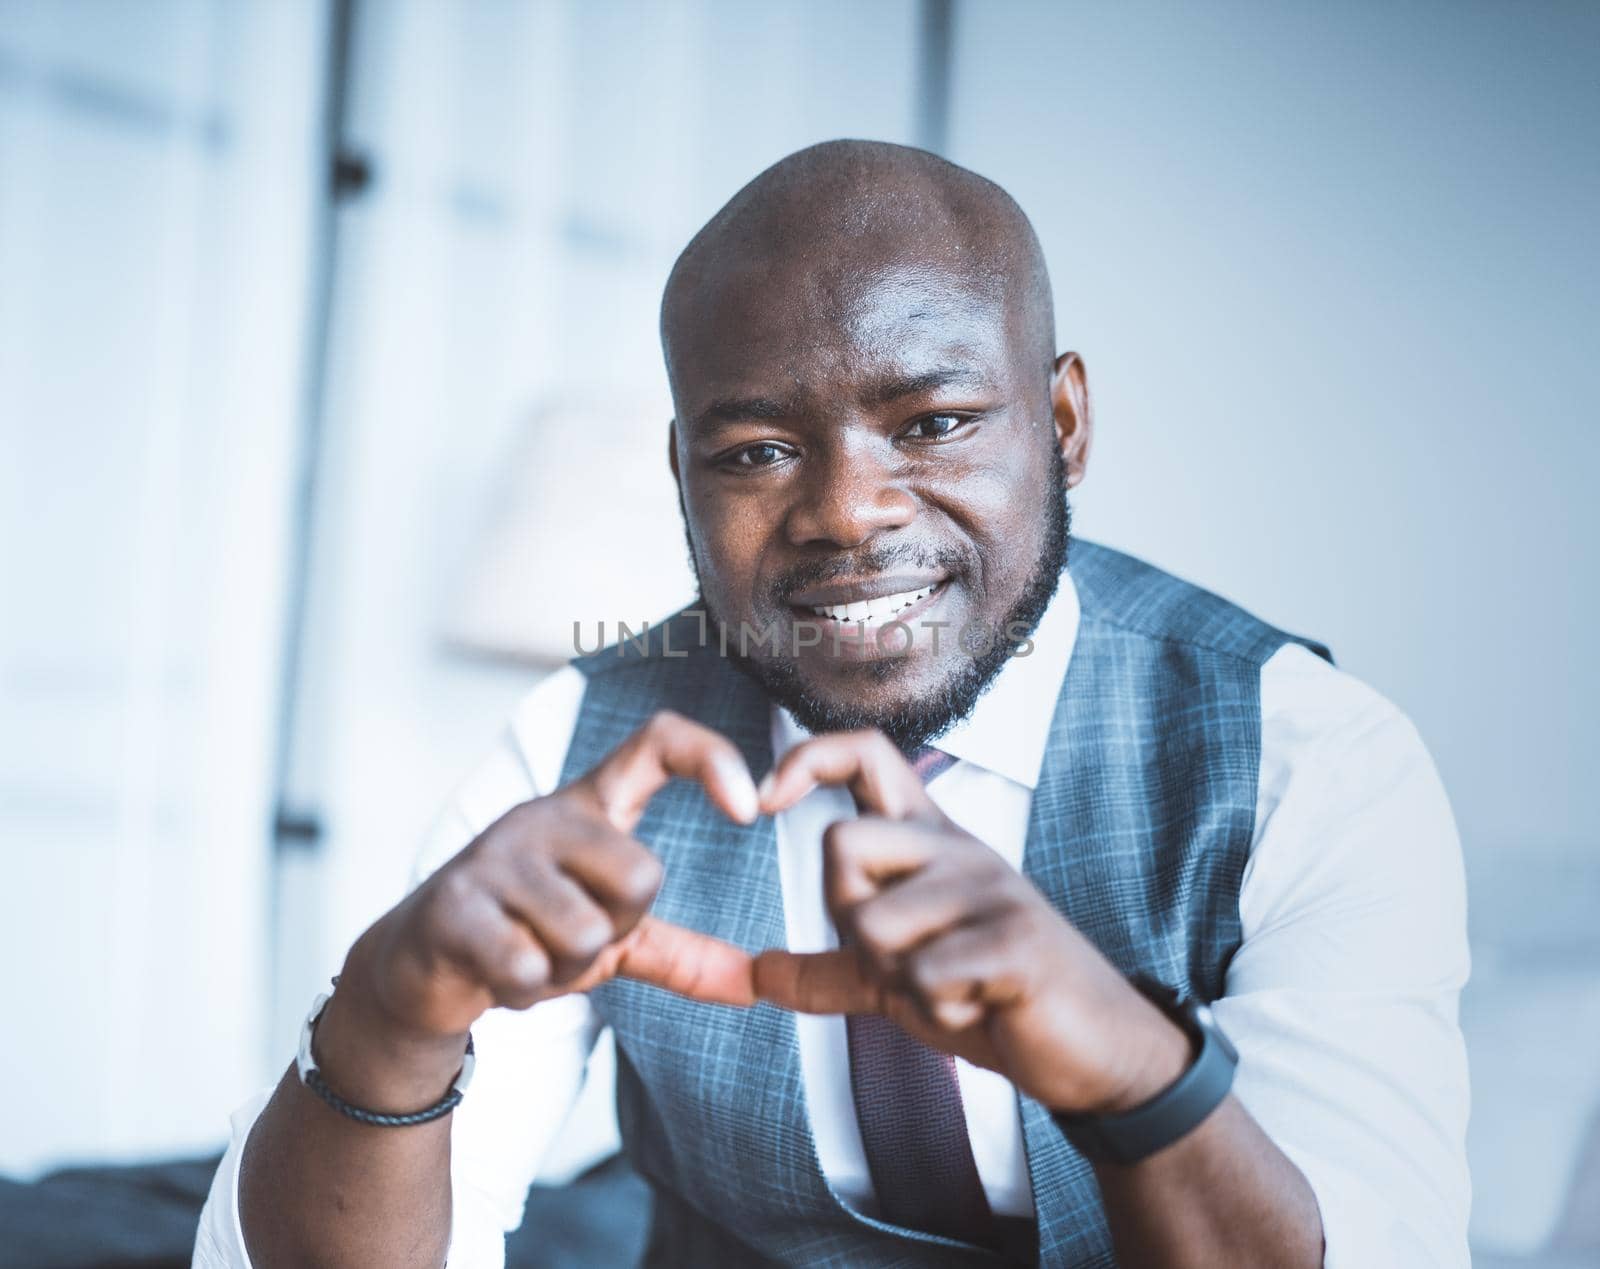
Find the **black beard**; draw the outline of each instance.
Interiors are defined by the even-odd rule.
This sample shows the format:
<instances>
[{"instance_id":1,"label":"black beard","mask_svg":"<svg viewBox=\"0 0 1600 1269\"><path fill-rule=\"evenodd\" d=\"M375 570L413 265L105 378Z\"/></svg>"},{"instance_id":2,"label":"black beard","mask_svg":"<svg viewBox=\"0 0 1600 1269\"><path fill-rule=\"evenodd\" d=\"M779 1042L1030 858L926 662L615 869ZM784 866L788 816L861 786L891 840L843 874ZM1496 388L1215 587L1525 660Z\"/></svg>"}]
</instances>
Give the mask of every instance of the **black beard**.
<instances>
[{"instance_id":1,"label":"black beard","mask_svg":"<svg viewBox=\"0 0 1600 1269\"><path fill-rule=\"evenodd\" d=\"M858 704L831 701L815 693L802 679L793 660L785 657L757 658L735 651L738 639L727 640L728 654L737 669L758 683L772 700L787 710L811 734L876 728L908 756L940 736L969 715L992 684L1018 644L1033 633L1058 588L1070 549L1070 509L1066 497L1066 468L1059 449L1054 449L1055 468L1042 511L1046 524L1045 541L1021 594L998 627L1000 635L982 655L958 657L959 668L946 682L924 696L888 710L873 710ZM867 671L881 682L899 672L906 663L890 658L867 663ZM699 602L712 622L724 625L705 599L702 586ZM690 558L698 579L699 569L691 539Z\"/></svg>"}]
</instances>

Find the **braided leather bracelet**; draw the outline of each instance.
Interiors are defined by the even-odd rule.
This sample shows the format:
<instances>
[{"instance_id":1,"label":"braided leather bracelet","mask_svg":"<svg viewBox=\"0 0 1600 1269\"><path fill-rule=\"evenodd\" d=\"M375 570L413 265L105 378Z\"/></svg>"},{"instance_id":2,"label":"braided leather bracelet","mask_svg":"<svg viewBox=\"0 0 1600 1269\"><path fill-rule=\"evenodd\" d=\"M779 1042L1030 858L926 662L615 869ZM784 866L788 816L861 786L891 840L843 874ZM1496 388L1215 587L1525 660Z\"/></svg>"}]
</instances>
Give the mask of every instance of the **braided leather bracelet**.
<instances>
[{"instance_id":1,"label":"braided leather bracelet","mask_svg":"<svg viewBox=\"0 0 1600 1269\"><path fill-rule=\"evenodd\" d=\"M373 1111L356 1105L339 1096L323 1080L312 1053L312 1046L316 1025L330 998L328 992L317 995L303 1025L297 1060L297 1069L301 1083L332 1108L359 1122L378 1127L406 1127L430 1122L450 1113L459 1104L472 1076L475 1062L473 1042L469 1032L462 1066L449 1091L436 1104L415 1112L396 1114ZM339 981L336 976L332 981L335 989Z\"/></svg>"}]
</instances>

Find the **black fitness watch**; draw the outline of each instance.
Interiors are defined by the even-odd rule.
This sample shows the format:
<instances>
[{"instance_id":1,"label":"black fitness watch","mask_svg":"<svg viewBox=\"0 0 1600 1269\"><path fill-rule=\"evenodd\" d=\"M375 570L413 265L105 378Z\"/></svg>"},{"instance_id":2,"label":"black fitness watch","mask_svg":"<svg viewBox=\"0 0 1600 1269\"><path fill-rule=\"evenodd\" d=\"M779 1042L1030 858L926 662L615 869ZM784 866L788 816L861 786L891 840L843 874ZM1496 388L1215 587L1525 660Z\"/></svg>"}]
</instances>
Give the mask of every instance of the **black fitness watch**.
<instances>
[{"instance_id":1,"label":"black fitness watch","mask_svg":"<svg viewBox=\"0 0 1600 1269\"><path fill-rule=\"evenodd\" d=\"M1130 982L1189 1036L1195 1054L1187 1070L1168 1088L1137 1107L1115 1115L1054 1113L1053 1118L1071 1144L1092 1161L1130 1165L1138 1162L1187 1135L1210 1115L1229 1093L1239 1056L1204 1003L1182 997L1178 992L1144 975L1134 975Z\"/></svg>"}]
</instances>

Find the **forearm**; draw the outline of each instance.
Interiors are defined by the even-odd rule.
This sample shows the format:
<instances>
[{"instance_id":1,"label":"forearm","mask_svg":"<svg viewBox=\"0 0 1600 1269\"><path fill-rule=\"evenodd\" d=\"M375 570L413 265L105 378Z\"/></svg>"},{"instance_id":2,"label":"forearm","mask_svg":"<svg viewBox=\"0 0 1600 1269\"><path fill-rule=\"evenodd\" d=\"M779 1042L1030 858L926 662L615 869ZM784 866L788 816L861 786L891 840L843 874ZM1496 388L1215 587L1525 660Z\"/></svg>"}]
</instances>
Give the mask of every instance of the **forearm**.
<instances>
[{"instance_id":1,"label":"forearm","mask_svg":"<svg viewBox=\"0 0 1600 1269\"><path fill-rule=\"evenodd\" d=\"M340 1114L302 1086L291 1066L253 1128L242 1155L239 1183L240 1218L252 1264L258 1269L286 1266L440 1266L445 1262L451 1223L450 1116L407 1128L370 1127ZM351 1101L387 1113L413 1110L439 1100L459 1068L462 1046L454 1042L404 1046L381 1039L361 1022L359 1005L343 984L318 1023L317 1057L329 1085Z\"/></svg>"},{"instance_id":2,"label":"forearm","mask_svg":"<svg viewBox=\"0 0 1600 1269\"><path fill-rule=\"evenodd\" d=\"M377 1112L402 1115L433 1106L446 1095L462 1066L469 1031L491 1012L544 1010L549 1022L521 1047L550 1078L517 1096L516 1046L502 1046L499 1108L521 1107L525 1123L497 1124L465 1149L481 1196L485 1179L502 1200L455 1234L485 1247L536 1170L533 1161L575 1099L598 1026L586 995L619 973L711 1004L752 1005L752 958L742 948L649 917L663 875L660 861L631 833L654 793L675 778L696 779L724 813L746 824L756 816L757 794L743 758L732 742L683 717L660 711L590 773L547 795L517 803L444 862L355 942L316 1029L314 1057L328 1087L349 1103ZM403 1127L370 1127L340 1113L303 1087L292 1069L279 1084L238 1153L238 1212L248 1254L258 1269L286 1266L441 1266L450 1248L452 1215L451 1142L458 1111L430 1122Z\"/></svg>"},{"instance_id":3,"label":"forearm","mask_svg":"<svg viewBox=\"0 0 1600 1269\"><path fill-rule=\"evenodd\" d=\"M1317 1201L1301 1172L1272 1142L1231 1094L1201 1125L1184 1138L1135 1165L1098 1164L1098 1178L1119 1263L1170 1269L1226 1264L1232 1266L1312 1267L1322 1265L1323 1237Z\"/></svg>"}]
</instances>

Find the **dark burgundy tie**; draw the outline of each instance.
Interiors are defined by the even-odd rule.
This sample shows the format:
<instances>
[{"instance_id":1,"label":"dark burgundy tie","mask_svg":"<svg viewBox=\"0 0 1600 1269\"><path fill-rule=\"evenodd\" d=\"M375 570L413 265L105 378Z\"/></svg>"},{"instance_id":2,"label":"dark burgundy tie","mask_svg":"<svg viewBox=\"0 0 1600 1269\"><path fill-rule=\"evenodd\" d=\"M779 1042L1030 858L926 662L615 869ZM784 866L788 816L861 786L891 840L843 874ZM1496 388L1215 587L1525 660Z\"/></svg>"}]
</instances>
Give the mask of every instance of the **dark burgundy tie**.
<instances>
[{"instance_id":1,"label":"dark burgundy tie","mask_svg":"<svg viewBox=\"0 0 1600 1269\"><path fill-rule=\"evenodd\" d=\"M853 1096L867 1161L882 1218L891 1223L974 1243L994 1245L995 1224L972 1152L954 1058L929 1047L880 1014L854 1014L846 1019ZM912 764L926 784L956 762L952 756L926 746L913 756Z\"/></svg>"}]
</instances>

